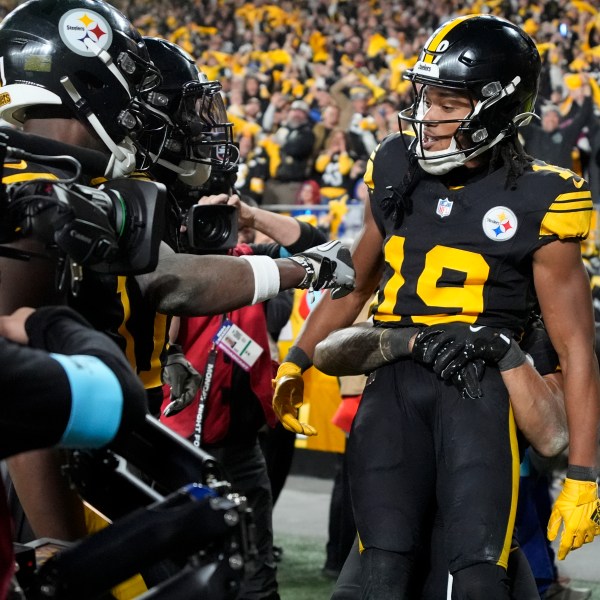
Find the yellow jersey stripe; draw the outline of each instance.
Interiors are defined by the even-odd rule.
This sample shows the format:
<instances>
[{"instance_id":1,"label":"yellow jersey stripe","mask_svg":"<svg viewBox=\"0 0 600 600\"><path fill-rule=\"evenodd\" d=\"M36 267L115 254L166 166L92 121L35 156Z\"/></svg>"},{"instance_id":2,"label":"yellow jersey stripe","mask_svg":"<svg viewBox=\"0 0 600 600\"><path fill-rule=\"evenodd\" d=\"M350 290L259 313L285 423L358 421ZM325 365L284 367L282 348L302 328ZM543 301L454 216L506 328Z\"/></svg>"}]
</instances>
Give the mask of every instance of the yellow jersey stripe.
<instances>
[{"instance_id":1,"label":"yellow jersey stripe","mask_svg":"<svg viewBox=\"0 0 600 600\"><path fill-rule=\"evenodd\" d=\"M559 195L554 201L548 210L552 212L558 211L562 212L574 210L587 210L591 211L593 209L593 205L590 191L585 191L581 192L572 192Z\"/></svg>"},{"instance_id":2,"label":"yellow jersey stripe","mask_svg":"<svg viewBox=\"0 0 600 600\"><path fill-rule=\"evenodd\" d=\"M52 174L45 172L47 173L21 173L13 175L9 175L2 178L2 183L5 184L17 183L34 180L35 179L58 180L58 177Z\"/></svg>"},{"instance_id":3,"label":"yellow jersey stripe","mask_svg":"<svg viewBox=\"0 0 600 600\"><path fill-rule=\"evenodd\" d=\"M511 504L503 548L502 552L497 564L506 569L508 565L508 558L511 548L516 515L518 496L520 472L520 462L518 445L516 427L512 408L509 404L509 435L512 459L512 487Z\"/></svg>"},{"instance_id":4,"label":"yellow jersey stripe","mask_svg":"<svg viewBox=\"0 0 600 600\"><path fill-rule=\"evenodd\" d=\"M559 239L574 238L587 238L590 231L591 216L592 208L584 209L563 211L557 210L547 212L541 224L539 233L540 237L557 235Z\"/></svg>"}]
</instances>

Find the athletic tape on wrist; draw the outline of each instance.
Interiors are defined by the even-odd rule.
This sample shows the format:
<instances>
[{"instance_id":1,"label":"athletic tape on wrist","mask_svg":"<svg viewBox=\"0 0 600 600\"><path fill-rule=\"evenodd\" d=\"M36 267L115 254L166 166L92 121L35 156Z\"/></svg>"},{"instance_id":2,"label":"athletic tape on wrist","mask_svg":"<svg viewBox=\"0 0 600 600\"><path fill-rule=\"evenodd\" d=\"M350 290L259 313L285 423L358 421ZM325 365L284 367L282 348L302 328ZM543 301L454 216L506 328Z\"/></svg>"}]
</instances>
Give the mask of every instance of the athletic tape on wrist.
<instances>
[{"instance_id":1,"label":"athletic tape on wrist","mask_svg":"<svg viewBox=\"0 0 600 600\"><path fill-rule=\"evenodd\" d=\"M527 356L519 346L515 340L511 340L509 349L503 357L497 363L500 371L504 371L512 369L522 365L527 360Z\"/></svg>"},{"instance_id":2,"label":"athletic tape on wrist","mask_svg":"<svg viewBox=\"0 0 600 600\"><path fill-rule=\"evenodd\" d=\"M71 355L51 354L51 356L60 363L67 375L71 390L71 412L68 424L59 443L62 447L94 448L102 446L113 440L120 426L123 407L123 392L118 379L111 369L97 357L85 355Z\"/></svg>"},{"instance_id":3,"label":"athletic tape on wrist","mask_svg":"<svg viewBox=\"0 0 600 600\"><path fill-rule=\"evenodd\" d=\"M242 258L248 261L253 270L255 287L254 292L254 296L251 304L255 304L273 298L280 290L280 276L278 267L274 260L267 256L243 255Z\"/></svg>"}]
</instances>

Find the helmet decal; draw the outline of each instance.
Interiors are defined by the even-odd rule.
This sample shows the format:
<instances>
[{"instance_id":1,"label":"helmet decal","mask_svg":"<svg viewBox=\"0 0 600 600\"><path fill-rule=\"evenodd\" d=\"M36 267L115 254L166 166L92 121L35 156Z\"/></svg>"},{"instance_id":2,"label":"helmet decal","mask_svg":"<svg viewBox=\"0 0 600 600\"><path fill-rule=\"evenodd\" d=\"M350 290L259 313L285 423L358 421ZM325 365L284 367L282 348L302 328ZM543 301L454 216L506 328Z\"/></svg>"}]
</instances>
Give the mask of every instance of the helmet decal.
<instances>
[{"instance_id":1,"label":"helmet decal","mask_svg":"<svg viewBox=\"0 0 600 600\"><path fill-rule=\"evenodd\" d=\"M74 9L65 13L61 18L58 27L60 38L68 48L80 56L93 57L97 56L97 51L95 47L105 50L110 47L113 37L113 32L107 21L100 15L93 11L81 9Z\"/></svg>"},{"instance_id":2,"label":"helmet decal","mask_svg":"<svg viewBox=\"0 0 600 600\"><path fill-rule=\"evenodd\" d=\"M434 32L426 43L424 49L426 56L421 60L428 63L435 62L438 54L442 53L448 49L449 45L447 38L449 32L466 20L474 17L476 15L468 15L451 20Z\"/></svg>"}]
</instances>

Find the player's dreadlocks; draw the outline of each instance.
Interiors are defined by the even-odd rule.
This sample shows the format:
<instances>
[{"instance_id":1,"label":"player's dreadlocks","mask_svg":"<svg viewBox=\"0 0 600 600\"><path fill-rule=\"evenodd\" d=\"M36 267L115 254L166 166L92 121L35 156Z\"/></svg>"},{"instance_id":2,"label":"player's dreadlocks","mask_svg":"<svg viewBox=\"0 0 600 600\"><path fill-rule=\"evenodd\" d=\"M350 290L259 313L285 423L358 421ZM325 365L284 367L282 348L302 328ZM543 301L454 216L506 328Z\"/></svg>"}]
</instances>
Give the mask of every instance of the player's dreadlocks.
<instances>
[{"instance_id":1,"label":"player's dreadlocks","mask_svg":"<svg viewBox=\"0 0 600 600\"><path fill-rule=\"evenodd\" d=\"M491 156L489 166L489 173L502 166L506 169L505 189L515 189L517 185L517 180L530 166L533 158L525 152L517 134L504 138L504 140L492 148Z\"/></svg>"},{"instance_id":2,"label":"player's dreadlocks","mask_svg":"<svg viewBox=\"0 0 600 600\"><path fill-rule=\"evenodd\" d=\"M388 194L381 200L381 207L385 217L392 220L395 228L400 227L405 214L410 214L412 207L412 193L422 178L424 172L418 164L418 160L414 154L408 153L409 167L399 187L387 186ZM516 134L506 138L489 150L490 157L488 174L503 166L506 171L505 189L516 189L518 179L530 166L533 159L524 150Z\"/></svg>"}]
</instances>

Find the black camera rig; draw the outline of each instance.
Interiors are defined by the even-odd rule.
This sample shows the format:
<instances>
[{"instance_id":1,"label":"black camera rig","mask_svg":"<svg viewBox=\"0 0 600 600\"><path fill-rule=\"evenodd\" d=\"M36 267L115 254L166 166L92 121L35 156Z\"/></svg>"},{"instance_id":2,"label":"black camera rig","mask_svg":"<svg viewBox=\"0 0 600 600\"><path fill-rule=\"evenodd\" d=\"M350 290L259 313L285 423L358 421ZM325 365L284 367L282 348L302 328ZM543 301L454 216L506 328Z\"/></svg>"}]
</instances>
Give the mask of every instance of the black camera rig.
<instances>
[{"instance_id":1,"label":"black camera rig","mask_svg":"<svg viewBox=\"0 0 600 600\"><path fill-rule=\"evenodd\" d=\"M20 569L18 579L27 600L85 600L104 599L111 588L162 563L163 577L138 598L160 600L212 598L216 600L233 600L238 594L245 566L256 554L254 527L251 510L247 506L245 498L232 491L215 459L176 434L148 414L145 422L135 430L125 443L100 450L72 451L64 468L65 474L84 500L113 523L77 543L63 546L41 565L34 565L28 572ZM40 546L35 541L30 547Z\"/></svg>"},{"instance_id":2,"label":"black camera rig","mask_svg":"<svg viewBox=\"0 0 600 600\"><path fill-rule=\"evenodd\" d=\"M71 261L95 271L122 275L146 273L156 269L164 225L163 217L167 191L162 184L142 179L125 178L108 181L97 188L78 184L83 164L75 157L82 152L85 161L90 156L98 155L97 161L100 165L104 154L55 142L51 142L49 150L55 152L62 147L63 154L34 154L27 150L41 140L41 147L48 145L48 141L25 133L3 129L0 133L0 158L3 163L8 159L25 159L36 165L57 165L73 176L60 178L50 174L0 185L0 255L27 261L31 254L18 248L19 239L34 238L43 243L49 256L67 256Z\"/></svg>"}]
</instances>

